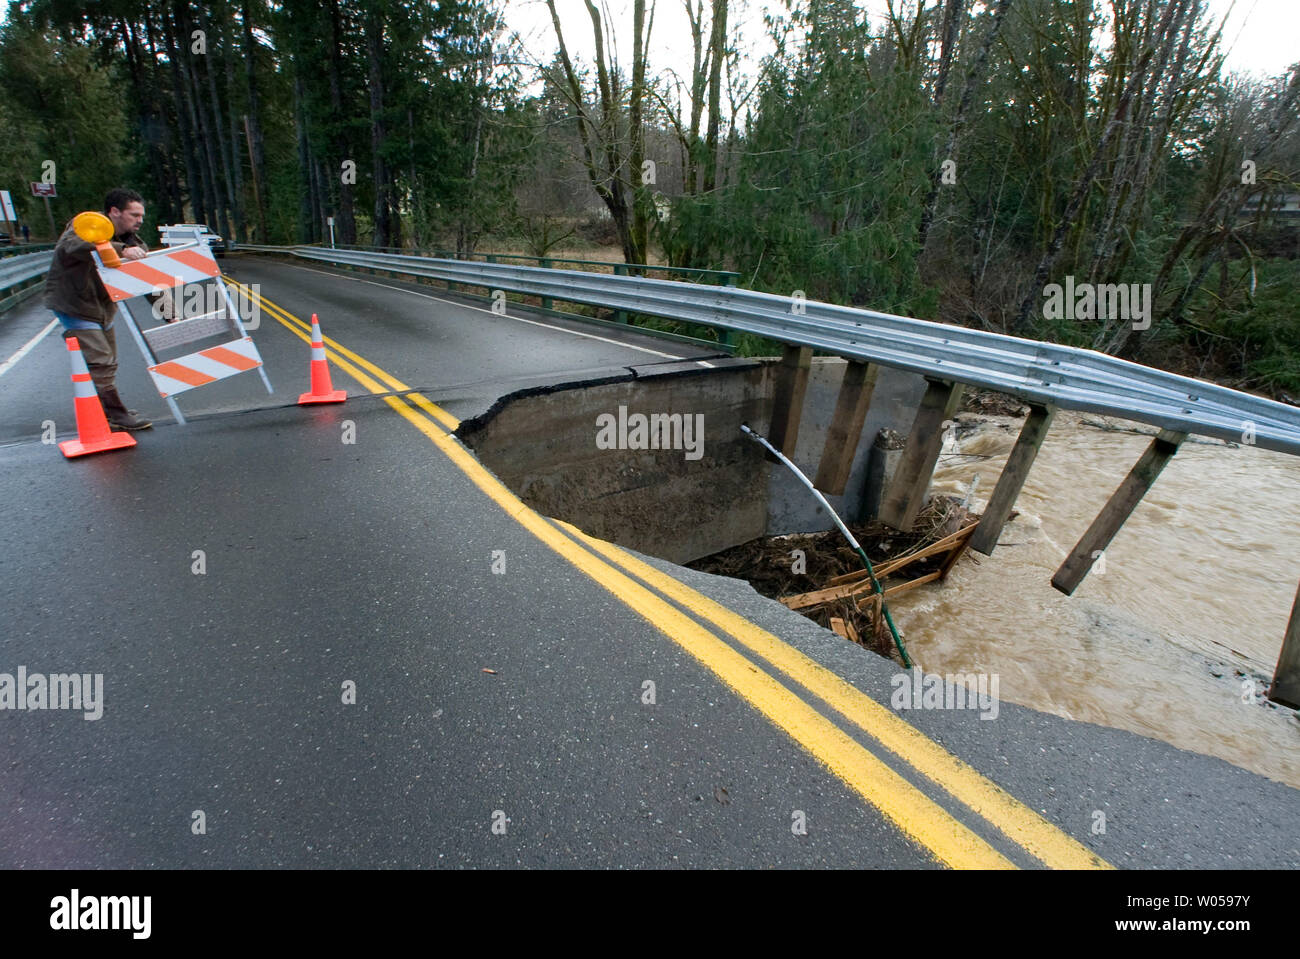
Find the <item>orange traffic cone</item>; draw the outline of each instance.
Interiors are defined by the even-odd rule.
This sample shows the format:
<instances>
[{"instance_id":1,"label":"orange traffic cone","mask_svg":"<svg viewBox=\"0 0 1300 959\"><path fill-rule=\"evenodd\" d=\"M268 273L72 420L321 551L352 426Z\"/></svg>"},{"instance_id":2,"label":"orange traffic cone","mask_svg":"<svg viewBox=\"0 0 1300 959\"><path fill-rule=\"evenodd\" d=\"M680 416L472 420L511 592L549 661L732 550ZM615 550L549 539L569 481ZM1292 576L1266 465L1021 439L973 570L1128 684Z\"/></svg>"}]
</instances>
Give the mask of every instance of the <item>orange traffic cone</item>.
<instances>
[{"instance_id":1,"label":"orange traffic cone","mask_svg":"<svg viewBox=\"0 0 1300 959\"><path fill-rule=\"evenodd\" d=\"M135 446L137 441L129 433L111 431L90 375L78 341L75 336L66 338L67 347L71 354L74 406L79 439L59 442L60 451L68 458L104 451Z\"/></svg>"},{"instance_id":2,"label":"orange traffic cone","mask_svg":"<svg viewBox=\"0 0 1300 959\"><path fill-rule=\"evenodd\" d=\"M320 326L317 314L312 314L312 328L311 391L300 395L299 405L342 402L346 399L346 390L333 390Z\"/></svg>"}]
</instances>

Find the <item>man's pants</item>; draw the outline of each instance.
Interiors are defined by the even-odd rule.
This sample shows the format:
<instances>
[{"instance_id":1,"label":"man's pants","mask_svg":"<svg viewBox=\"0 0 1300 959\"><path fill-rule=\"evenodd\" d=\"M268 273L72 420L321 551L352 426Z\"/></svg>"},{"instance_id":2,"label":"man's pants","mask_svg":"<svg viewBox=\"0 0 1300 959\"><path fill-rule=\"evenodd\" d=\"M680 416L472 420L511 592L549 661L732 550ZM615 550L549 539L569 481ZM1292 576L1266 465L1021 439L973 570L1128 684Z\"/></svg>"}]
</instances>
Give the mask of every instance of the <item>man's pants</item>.
<instances>
[{"instance_id":1,"label":"man's pants","mask_svg":"<svg viewBox=\"0 0 1300 959\"><path fill-rule=\"evenodd\" d=\"M63 330L65 340L74 336L78 341L97 393L101 393L114 390L117 367L117 355L114 330L110 327L106 329L89 329Z\"/></svg>"}]
</instances>

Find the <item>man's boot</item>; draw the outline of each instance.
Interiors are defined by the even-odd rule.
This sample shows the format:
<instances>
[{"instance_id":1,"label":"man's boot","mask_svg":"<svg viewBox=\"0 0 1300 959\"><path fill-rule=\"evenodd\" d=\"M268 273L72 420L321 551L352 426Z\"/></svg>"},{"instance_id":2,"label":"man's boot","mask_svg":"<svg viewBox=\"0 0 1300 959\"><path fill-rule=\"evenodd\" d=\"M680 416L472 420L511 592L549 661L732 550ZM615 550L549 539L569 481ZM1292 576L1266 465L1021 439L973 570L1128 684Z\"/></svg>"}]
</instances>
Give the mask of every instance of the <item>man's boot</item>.
<instances>
[{"instance_id":1,"label":"man's boot","mask_svg":"<svg viewBox=\"0 0 1300 959\"><path fill-rule=\"evenodd\" d=\"M152 426L152 422L139 416L137 411L127 409L115 388L100 391L97 391L107 420L112 428L131 431L147 429Z\"/></svg>"}]
</instances>

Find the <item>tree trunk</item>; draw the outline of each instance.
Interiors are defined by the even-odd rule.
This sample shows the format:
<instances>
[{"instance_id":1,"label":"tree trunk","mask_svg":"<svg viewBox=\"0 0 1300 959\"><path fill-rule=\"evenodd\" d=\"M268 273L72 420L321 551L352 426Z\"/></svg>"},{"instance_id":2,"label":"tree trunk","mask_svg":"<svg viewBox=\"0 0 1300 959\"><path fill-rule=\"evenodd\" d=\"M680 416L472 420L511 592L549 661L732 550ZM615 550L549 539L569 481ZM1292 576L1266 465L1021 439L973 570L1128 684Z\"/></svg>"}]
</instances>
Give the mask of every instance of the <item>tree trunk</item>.
<instances>
[{"instance_id":1,"label":"tree trunk","mask_svg":"<svg viewBox=\"0 0 1300 959\"><path fill-rule=\"evenodd\" d=\"M188 122L186 86L179 67L179 60L170 18L164 9L162 16L163 37L170 67L182 155L186 171L186 187L190 197L191 215L195 222L207 222L207 209L204 201L203 176L195 149L196 138Z\"/></svg>"},{"instance_id":2,"label":"tree trunk","mask_svg":"<svg viewBox=\"0 0 1300 959\"><path fill-rule=\"evenodd\" d=\"M408 105L407 113L408 125L408 145L410 157L410 181L408 187L415 199L412 206L413 218L412 225L413 243L416 250L421 250L423 245L422 236L422 207L419 199L420 189L416 169L416 156L414 138L413 109Z\"/></svg>"},{"instance_id":3,"label":"tree trunk","mask_svg":"<svg viewBox=\"0 0 1300 959\"><path fill-rule=\"evenodd\" d=\"M684 192L690 196L698 193L701 186L699 175L701 145L699 131L704 105L704 97L709 69L709 58L712 48L712 40L706 48L703 43L703 0L697 0L697 6L692 10L691 0L685 0L692 35L693 55L693 66L690 95L691 101L689 125L682 138Z\"/></svg>"},{"instance_id":4,"label":"tree trunk","mask_svg":"<svg viewBox=\"0 0 1300 959\"><path fill-rule=\"evenodd\" d=\"M337 189L338 198L336 225L338 233L338 242L349 245L356 245L356 229L354 211L353 185L343 180L343 161L354 159L344 154L350 145L338 142L341 136L332 143L333 170L328 182L332 197ZM342 27L339 0L332 0L330 6L331 28L331 42L329 64L329 81L332 111L331 120L336 125L340 124L345 114L343 104L342 55Z\"/></svg>"},{"instance_id":5,"label":"tree trunk","mask_svg":"<svg viewBox=\"0 0 1300 959\"><path fill-rule=\"evenodd\" d=\"M1136 91L1143 82L1155 51L1149 46L1143 53L1133 74L1125 85L1115 111L1096 146L1088 166L1079 180L1051 240L1038 265L1028 291L1020 306L1015 320L1014 331L1020 334L1027 325L1029 315L1052 267L1095 179L1111 142L1123 124ZM1171 4L1166 10L1156 34L1165 32L1177 8L1177 4Z\"/></svg>"},{"instance_id":6,"label":"tree trunk","mask_svg":"<svg viewBox=\"0 0 1300 959\"><path fill-rule=\"evenodd\" d=\"M158 53L150 7L146 4L144 11L145 36L154 78L155 103L162 147L166 168L165 183L171 220L184 221L186 217L176 164L175 153L178 149L186 168L187 180L189 175L189 153L182 144L177 144L173 136L166 103L160 92L163 85L161 81Z\"/></svg>"},{"instance_id":7,"label":"tree trunk","mask_svg":"<svg viewBox=\"0 0 1300 959\"><path fill-rule=\"evenodd\" d=\"M203 72L206 76L208 91L210 99L211 123L210 130L215 139L218 164L214 170L223 186L221 205L225 228L222 232L227 240L232 240L236 224L242 221L239 196L235 191L235 181L230 160L229 148L223 127L221 104L215 77L214 61L219 58L213 52L214 36L207 17L204 4L199 3L199 26L207 35L208 51L203 60Z\"/></svg>"},{"instance_id":8,"label":"tree trunk","mask_svg":"<svg viewBox=\"0 0 1300 959\"><path fill-rule=\"evenodd\" d=\"M591 19L596 43L598 74L598 95L604 121L598 128L588 115L582 89L568 52L554 0L546 0L556 34L564 75L562 89L575 112L585 168L591 185L609 211L614 222L626 262L634 263L624 196L620 188L618 163L609 165L615 146L616 129L609 129L610 92L599 13L589 0L587 6Z\"/></svg>"},{"instance_id":9,"label":"tree trunk","mask_svg":"<svg viewBox=\"0 0 1300 959\"><path fill-rule=\"evenodd\" d=\"M254 181L260 242L269 243L266 219L266 183L264 145L260 122L260 109L256 71L256 55L259 48L253 33L250 0L243 0L242 11L245 53L245 69L248 105L247 113L251 154L251 174Z\"/></svg>"},{"instance_id":10,"label":"tree trunk","mask_svg":"<svg viewBox=\"0 0 1300 959\"><path fill-rule=\"evenodd\" d=\"M339 183L336 177L332 176L328 161L319 158L316 162L318 200L320 204L318 216L318 229L322 242L328 242L332 236L336 244L355 245L355 233L350 241L343 236L340 224L341 219L338 213L338 199ZM328 221L332 215L335 220L334 231L330 230Z\"/></svg>"},{"instance_id":11,"label":"tree trunk","mask_svg":"<svg viewBox=\"0 0 1300 959\"><path fill-rule=\"evenodd\" d=\"M137 112L136 116L140 137L144 142L147 162L152 178L152 186L145 190L150 194L147 201L157 205L159 222L165 222L170 216L168 192L165 181L165 169L162 153L156 139L154 121L155 108L152 93L146 90L142 75L143 70L136 44L136 38L130 24L124 19L119 19L117 25L132 82L133 99Z\"/></svg>"},{"instance_id":12,"label":"tree trunk","mask_svg":"<svg viewBox=\"0 0 1300 959\"><path fill-rule=\"evenodd\" d=\"M177 57L189 122L189 132L193 140L203 190L205 219L203 223L214 224L220 231L222 202L211 146L211 137L202 118L203 113L198 102L198 87L194 80L190 59L190 35L189 24L184 3L176 3L173 10L175 32L177 36Z\"/></svg>"},{"instance_id":13,"label":"tree trunk","mask_svg":"<svg viewBox=\"0 0 1300 959\"><path fill-rule=\"evenodd\" d=\"M1183 39L1171 75L1166 82L1166 92L1156 123L1156 130L1147 137L1154 145L1143 158L1143 164L1137 178L1137 189L1127 197L1117 216L1118 223L1125 224L1131 215L1140 217L1153 177L1151 171L1156 156L1167 157L1171 129L1176 106L1187 99L1180 95L1187 60L1202 6L1201 0L1196 0L1195 6L1183 26ZM1132 247L1127 244L1120 253L1117 249L1120 236L1116 230L1103 254L1103 265L1098 275L1119 275L1128 260ZM1200 57L1194 68L1194 77L1201 77L1211 57L1208 48Z\"/></svg>"},{"instance_id":14,"label":"tree trunk","mask_svg":"<svg viewBox=\"0 0 1300 959\"><path fill-rule=\"evenodd\" d=\"M1219 236L1220 229L1230 229L1249 192L1240 181L1234 162L1219 175L1222 185L1210 201L1203 207L1195 221L1184 228L1165 258L1153 286L1151 299L1153 309L1170 281L1174 271L1186 250L1198 237L1214 240L1208 245L1197 244L1193 249L1192 258L1209 255L1216 243L1226 242L1226 234ZM1267 156L1291 127L1297 117L1295 107L1300 98L1300 64L1293 67L1286 89L1279 97L1266 128L1256 139L1244 159L1258 162ZM1134 351L1143 331L1134 331L1129 323L1120 326L1104 351L1117 355ZM1191 293L1187 290L1180 298L1184 303Z\"/></svg>"},{"instance_id":15,"label":"tree trunk","mask_svg":"<svg viewBox=\"0 0 1300 959\"><path fill-rule=\"evenodd\" d=\"M472 253L477 244L478 232L472 228L470 221L472 210L463 209L457 220L456 251L458 258L465 258ZM475 96L475 123L469 175L469 180L472 184L477 176L481 146L484 109Z\"/></svg>"},{"instance_id":16,"label":"tree trunk","mask_svg":"<svg viewBox=\"0 0 1300 959\"><path fill-rule=\"evenodd\" d=\"M188 17L188 4L183 2L176 5L179 16L178 28L183 46L181 68L189 89L192 124L201 137L199 154L205 164L205 174L209 214L213 218L215 229L229 237L229 223L227 219L227 205L220 173L220 168L213 147L216 138L212 131L209 113L203 109L201 86L196 75L197 69L193 61L191 23Z\"/></svg>"},{"instance_id":17,"label":"tree trunk","mask_svg":"<svg viewBox=\"0 0 1300 959\"><path fill-rule=\"evenodd\" d=\"M1158 95L1164 81L1166 96L1160 106L1162 117L1177 94L1177 85L1186 48L1184 44L1173 75L1167 75L1166 68L1188 12L1187 0L1178 0L1179 10L1167 31L1156 38L1159 53L1156 68L1151 71L1146 93L1137 111L1128 124L1117 158L1106 210L1096 234L1088 277L1094 283L1103 277L1103 270L1113 254L1119 232L1144 185L1143 180L1149 175L1152 153L1157 147L1154 137L1159 121L1153 119L1160 99ZM1198 2L1192 9L1193 15L1199 8Z\"/></svg>"},{"instance_id":18,"label":"tree trunk","mask_svg":"<svg viewBox=\"0 0 1300 959\"><path fill-rule=\"evenodd\" d=\"M630 144L629 161L631 180L632 210L630 235L633 249L634 262L645 263L648 257L648 210L652 205L650 187L643 182L643 168L645 160L645 133L643 119L643 102L645 86L646 64L645 44L648 38L644 36L645 0L634 0L634 26L632 87L630 91L628 130ZM725 6L726 0L716 0Z\"/></svg>"},{"instance_id":19,"label":"tree trunk","mask_svg":"<svg viewBox=\"0 0 1300 959\"><path fill-rule=\"evenodd\" d=\"M239 112L236 105L236 73L232 60L233 49L230 30L231 8L224 2L217 8L221 26L222 49L220 63L226 78L226 114L228 119L230 163L233 176L232 190L237 243L247 243L247 226L245 208L245 191L243 181L243 150L241 143Z\"/></svg>"},{"instance_id":20,"label":"tree trunk","mask_svg":"<svg viewBox=\"0 0 1300 959\"><path fill-rule=\"evenodd\" d=\"M298 154L299 192L298 233L300 243L312 243L316 238L314 223L314 211L317 207L316 198L316 187L305 116L305 106L303 102L303 88L300 71L295 69L293 94L295 126Z\"/></svg>"},{"instance_id":21,"label":"tree trunk","mask_svg":"<svg viewBox=\"0 0 1300 959\"><path fill-rule=\"evenodd\" d=\"M709 90L708 121L705 148L703 192L707 193L713 191L717 184L717 176L721 97L721 72L725 54L727 10L727 0L713 0L713 19L710 43L711 55L709 78Z\"/></svg>"},{"instance_id":22,"label":"tree trunk","mask_svg":"<svg viewBox=\"0 0 1300 959\"><path fill-rule=\"evenodd\" d=\"M382 153L385 140L383 105L384 90L383 86L382 57L384 23L378 0L371 0L368 11L366 36L369 78L372 159L374 183L374 233L373 242L375 246L385 247L390 245L388 170Z\"/></svg>"},{"instance_id":23,"label":"tree trunk","mask_svg":"<svg viewBox=\"0 0 1300 959\"><path fill-rule=\"evenodd\" d=\"M938 70L933 96L933 101L936 109L941 108L959 29L960 21L965 11L965 0L947 0L941 28L941 46Z\"/></svg>"},{"instance_id":24,"label":"tree trunk","mask_svg":"<svg viewBox=\"0 0 1300 959\"><path fill-rule=\"evenodd\" d=\"M985 37L975 61L968 72L957 111L950 128L944 151L939 160L956 160L959 139L978 79L983 73L990 49L1000 30L1001 26L1012 0L999 0L990 28ZM936 163L931 171L930 188L923 205L918 235L918 251L924 252L932 224L941 183L942 168L941 163Z\"/></svg>"}]
</instances>

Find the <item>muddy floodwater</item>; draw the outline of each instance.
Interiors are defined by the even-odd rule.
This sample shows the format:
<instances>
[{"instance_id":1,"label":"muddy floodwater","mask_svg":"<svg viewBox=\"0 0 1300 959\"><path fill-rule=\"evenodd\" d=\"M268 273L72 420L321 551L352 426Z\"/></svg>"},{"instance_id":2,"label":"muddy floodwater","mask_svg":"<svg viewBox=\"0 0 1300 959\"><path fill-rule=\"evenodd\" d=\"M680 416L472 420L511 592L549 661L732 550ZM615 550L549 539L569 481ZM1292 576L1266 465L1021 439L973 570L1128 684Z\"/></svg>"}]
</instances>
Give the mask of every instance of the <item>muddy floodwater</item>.
<instances>
[{"instance_id":1,"label":"muddy floodwater","mask_svg":"<svg viewBox=\"0 0 1300 959\"><path fill-rule=\"evenodd\" d=\"M1300 580L1300 457L1191 437L1170 462L1093 570L1071 598L1050 586L1051 576L1149 443L1151 436L1098 429L1094 424L1151 431L1151 426L1063 411L1057 415L1016 507L1020 515L1006 526L992 558L968 552L945 582L915 589L890 604L910 652L927 672L997 672L1001 698L1069 718L1128 730L1210 755L1300 788L1300 722L1293 711L1268 704L1260 693L1271 680ZM965 495L978 475L972 506L981 511L1017 438L1021 418L961 414L936 471L932 492Z\"/></svg>"}]
</instances>

